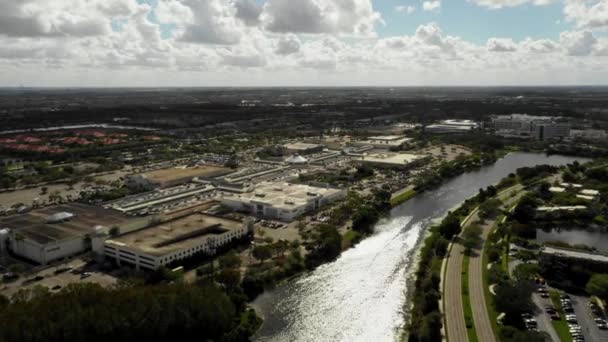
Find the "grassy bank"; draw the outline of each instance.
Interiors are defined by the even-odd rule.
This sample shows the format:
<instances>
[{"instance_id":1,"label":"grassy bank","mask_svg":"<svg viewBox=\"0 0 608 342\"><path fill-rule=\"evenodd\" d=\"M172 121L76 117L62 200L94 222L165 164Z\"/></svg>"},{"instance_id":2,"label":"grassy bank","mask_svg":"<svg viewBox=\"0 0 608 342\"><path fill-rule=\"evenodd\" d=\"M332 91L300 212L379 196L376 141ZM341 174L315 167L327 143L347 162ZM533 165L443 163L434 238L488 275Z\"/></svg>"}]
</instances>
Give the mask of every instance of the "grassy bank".
<instances>
[{"instance_id":1,"label":"grassy bank","mask_svg":"<svg viewBox=\"0 0 608 342\"><path fill-rule=\"evenodd\" d=\"M414 197L417 193L415 190L411 189L409 190L404 192L392 198L390 202L392 207L395 207L409 200Z\"/></svg>"},{"instance_id":2,"label":"grassy bank","mask_svg":"<svg viewBox=\"0 0 608 342\"><path fill-rule=\"evenodd\" d=\"M465 255L463 262L463 269L461 281L462 283L462 295L464 312L465 322L467 328L467 332L470 342L477 342L478 340L474 323L470 298L469 289L469 276L468 272L469 268L469 256Z\"/></svg>"},{"instance_id":3,"label":"grassy bank","mask_svg":"<svg viewBox=\"0 0 608 342\"><path fill-rule=\"evenodd\" d=\"M568 325L565 319L565 315L561 305L559 292L555 291L550 291L550 296L552 303L559 314L561 318L560 320L552 320L552 324L561 341L564 342L572 342L572 337L569 331Z\"/></svg>"}]
</instances>

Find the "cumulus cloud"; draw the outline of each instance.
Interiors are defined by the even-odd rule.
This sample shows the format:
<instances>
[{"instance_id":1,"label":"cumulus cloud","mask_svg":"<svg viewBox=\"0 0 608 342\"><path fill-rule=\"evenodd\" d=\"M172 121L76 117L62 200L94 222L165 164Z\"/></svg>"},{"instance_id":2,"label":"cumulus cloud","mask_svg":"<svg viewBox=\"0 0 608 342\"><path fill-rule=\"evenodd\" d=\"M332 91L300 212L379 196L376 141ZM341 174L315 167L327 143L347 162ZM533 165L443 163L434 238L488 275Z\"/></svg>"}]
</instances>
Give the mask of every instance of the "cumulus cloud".
<instances>
[{"instance_id":1,"label":"cumulus cloud","mask_svg":"<svg viewBox=\"0 0 608 342\"><path fill-rule=\"evenodd\" d=\"M517 46L512 39L500 38L489 38L486 45L488 50L488 51L497 52L512 52L517 50Z\"/></svg>"},{"instance_id":2,"label":"cumulus cloud","mask_svg":"<svg viewBox=\"0 0 608 342\"><path fill-rule=\"evenodd\" d=\"M425 11L436 11L440 9L441 5L441 1L439 0L426 0L428 1L423 1L422 5L422 9Z\"/></svg>"},{"instance_id":3,"label":"cumulus cloud","mask_svg":"<svg viewBox=\"0 0 608 342\"><path fill-rule=\"evenodd\" d=\"M237 0L234 2L236 10L236 17L243 21L247 26L257 26L260 22L260 18L262 11L263 7L258 3L254 0Z\"/></svg>"},{"instance_id":4,"label":"cumulus cloud","mask_svg":"<svg viewBox=\"0 0 608 342\"><path fill-rule=\"evenodd\" d=\"M300 0L296 1L286 0L267 0L262 16L266 29L272 32L283 33L295 33L318 34L322 33L335 34L346 34L364 36L369 36L375 33L374 26L382 21L380 14L374 10L371 0Z\"/></svg>"},{"instance_id":5,"label":"cumulus cloud","mask_svg":"<svg viewBox=\"0 0 608 342\"><path fill-rule=\"evenodd\" d=\"M564 9L564 13L568 21L574 21L579 28L589 28L593 29L602 28L608 28L608 0L591 0L587 1L579 0L567 0Z\"/></svg>"},{"instance_id":6,"label":"cumulus cloud","mask_svg":"<svg viewBox=\"0 0 608 342\"><path fill-rule=\"evenodd\" d=\"M514 7L526 4L532 4L538 6L542 6L550 4L557 0L467 0L477 5L493 9L499 9L507 7ZM580 1L576 0L574 1Z\"/></svg>"},{"instance_id":7,"label":"cumulus cloud","mask_svg":"<svg viewBox=\"0 0 608 342\"><path fill-rule=\"evenodd\" d=\"M126 1L122 9L117 7L115 0L104 5L102 0L93 0L88 3L81 1L75 3L65 0L51 1L35 0L24 0L20 1L8 0L0 0L0 35L19 37L77 37L102 35L110 32L110 19L103 15L113 11L122 13L130 1Z\"/></svg>"},{"instance_id":8,"label":"cumulus cloud","mask_svg":"<svg viewBox=\"0 0 608 342\"><path fill-rule=\"evenodd\" d=\"M396 11L399 13L405 13L409 15L416 11L416 7L413 5L406 5L408 6L403 5L399 5L395 7L395 11Z\"/></svg>"},{"instance_id":9,"label":"cumulus cloud","mask_svg":"<svg viewBox=\"0 0 608 342\"><path fill-rule=\"evenodd\" d=\"M594 47L598 41L591 31L585 30L587 31L568 31L560 33L560 42L562 46L567 50L568 55L575 56L587 56L593 51Z\"/></svg>"},{"instance_id":10,"label":"cumulus cloud","mask_svg":"<svg viewBox=\"0 0 608 342\"><path fill-rule=\"evenodd\" d=\"M287 55L299 52L300 50L301 43L297 36L292 34L280 38L277 43L276 47L275 52L280 55Z\"/></svg>"}]
</instances>

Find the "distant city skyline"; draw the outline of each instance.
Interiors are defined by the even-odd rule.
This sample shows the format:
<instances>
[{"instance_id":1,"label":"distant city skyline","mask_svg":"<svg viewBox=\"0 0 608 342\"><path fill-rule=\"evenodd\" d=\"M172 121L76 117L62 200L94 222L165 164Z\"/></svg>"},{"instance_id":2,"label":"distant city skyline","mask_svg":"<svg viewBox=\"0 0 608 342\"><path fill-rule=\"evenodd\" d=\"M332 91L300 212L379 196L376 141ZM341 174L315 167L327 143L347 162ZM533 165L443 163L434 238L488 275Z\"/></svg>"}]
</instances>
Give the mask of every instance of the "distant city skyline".
<instances>
[{"instance_id":1,"label":"distant city skyline","mask_svg":"<svg viewBox=\"0 0 608 342\"><path fill-rule=\"evenodd\" d=\"M236 0L22 0L0 0L0 87L80 87L299 86L386 86L605 85L608 78L608 0Z\"/></svg>"}]
</instances>

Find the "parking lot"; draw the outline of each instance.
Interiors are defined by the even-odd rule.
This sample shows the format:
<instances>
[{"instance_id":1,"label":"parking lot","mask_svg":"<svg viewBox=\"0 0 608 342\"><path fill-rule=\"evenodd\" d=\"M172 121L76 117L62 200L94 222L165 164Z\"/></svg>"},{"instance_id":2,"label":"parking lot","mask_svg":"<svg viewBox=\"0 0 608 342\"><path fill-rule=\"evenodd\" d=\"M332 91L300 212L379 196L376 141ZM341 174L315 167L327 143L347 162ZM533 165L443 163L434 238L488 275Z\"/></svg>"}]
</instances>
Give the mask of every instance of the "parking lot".
<instances>
[{"instance_id":1,"label":"parking lot","mask_svg":"<svg viewBox=\"0 0 608 342\"><path fill-rule=\"evenodd\" d=\"M116 284L117 280L114 276L91 269L87 268L85 262L80 259L75 259L67 263L63 264L43 270L37 273L26 276L4 284L0 288L0 294L10 297L21 289L30 289L36 286L42 286L47 288L54 292L59 291L71 283L96 283L106 287Z\"/></svg>"}]
</instances>

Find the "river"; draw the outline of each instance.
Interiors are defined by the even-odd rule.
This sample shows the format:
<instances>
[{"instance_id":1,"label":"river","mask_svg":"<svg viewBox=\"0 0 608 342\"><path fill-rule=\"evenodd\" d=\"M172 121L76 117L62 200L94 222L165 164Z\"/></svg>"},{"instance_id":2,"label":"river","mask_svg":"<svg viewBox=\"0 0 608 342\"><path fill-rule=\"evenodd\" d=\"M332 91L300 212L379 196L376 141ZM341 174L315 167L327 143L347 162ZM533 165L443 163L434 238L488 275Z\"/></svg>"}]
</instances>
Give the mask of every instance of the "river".
<instances>
[{"instance_id":1,"label":"river","mask_svg":"<svg viewBox=\"0 0 608 342\"><path fill-rule=\"evenodd\" d=\"M303 341L307 342L326 341L363 341L380 342L397 340L401 333L400 329L404 324L403 309L412 281L416 253L431 222L438 219L483 188L495 183L520 167L544 164L561 165L573 162L577 158L530 153L511 153L490 166L456 177L434 190L423 193L392 210L389 218L378 223L374 234L349 250L345 251L336 261L324 265L260 296L253 304L265 320L254 340L260 342L272 341L283 342Z\"/></svg>"}]
</instances>

